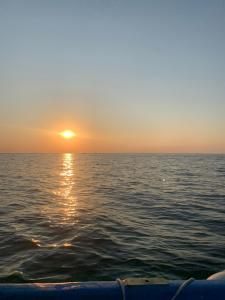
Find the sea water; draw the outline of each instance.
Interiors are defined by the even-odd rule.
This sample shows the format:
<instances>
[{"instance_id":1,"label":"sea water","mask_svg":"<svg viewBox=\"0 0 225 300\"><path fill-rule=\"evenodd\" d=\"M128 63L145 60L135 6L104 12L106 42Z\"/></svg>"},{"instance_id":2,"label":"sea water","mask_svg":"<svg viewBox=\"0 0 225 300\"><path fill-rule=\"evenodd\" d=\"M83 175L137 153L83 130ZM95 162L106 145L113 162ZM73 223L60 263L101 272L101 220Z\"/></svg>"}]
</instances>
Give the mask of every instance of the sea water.
<instances>
[{"instance_id":1,"label":"sea water","mask_svg":"<svg viewBox=\"0 0 225 300\"><path fill-rule=\"evenodd\" d=\"M108 280L130 277L161 277L175 279L192 277L205 278L212 273L225 269L225 155L143 154L71 154L0 154L0 282L47 281L51 282L62 281Z\"/></svg>"}]
</instances>

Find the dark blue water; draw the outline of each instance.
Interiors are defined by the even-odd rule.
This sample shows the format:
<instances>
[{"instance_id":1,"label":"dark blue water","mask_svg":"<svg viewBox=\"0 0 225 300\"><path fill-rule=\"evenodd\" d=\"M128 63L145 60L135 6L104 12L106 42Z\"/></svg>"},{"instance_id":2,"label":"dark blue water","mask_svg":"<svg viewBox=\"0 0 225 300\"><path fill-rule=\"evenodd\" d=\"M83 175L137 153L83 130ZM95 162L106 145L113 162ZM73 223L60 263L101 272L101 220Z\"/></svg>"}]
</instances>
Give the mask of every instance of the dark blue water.
<instances>
[{"instance_id":1,"label":"dark blue water","mask_svg":"<svg viewBox=\"0 0 225 300\"><path fill-rule=\"evenodd\" d=\"M107 280L118 278L141 276L146 277L185 278L189 277L204 278L213 273L225 269L225 155L199 155L91 154L0 154L0 282L45 281Z\"/></svg>"}]
</instances>

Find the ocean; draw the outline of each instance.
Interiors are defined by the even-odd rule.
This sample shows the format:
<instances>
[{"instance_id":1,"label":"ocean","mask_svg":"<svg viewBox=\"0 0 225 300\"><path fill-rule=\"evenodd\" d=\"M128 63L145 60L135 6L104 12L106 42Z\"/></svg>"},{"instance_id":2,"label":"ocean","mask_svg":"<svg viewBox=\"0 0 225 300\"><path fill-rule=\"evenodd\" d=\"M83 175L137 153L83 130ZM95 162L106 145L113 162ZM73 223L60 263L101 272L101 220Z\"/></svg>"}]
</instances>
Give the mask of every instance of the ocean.
<instances>
[{"instance_id":1,"label":"ocean","mask_svg":"<svg viewBox=\"0 0 225 300\"><path fill-rule=\"evenodd\" d=\"M0 154L0 282L53 282L99 280L113 280L117 278L138 277L161 277L169 279L206 278L211 274L225 269L225 155L163 154L71 154Z\"/></svg>"}]
</instances>

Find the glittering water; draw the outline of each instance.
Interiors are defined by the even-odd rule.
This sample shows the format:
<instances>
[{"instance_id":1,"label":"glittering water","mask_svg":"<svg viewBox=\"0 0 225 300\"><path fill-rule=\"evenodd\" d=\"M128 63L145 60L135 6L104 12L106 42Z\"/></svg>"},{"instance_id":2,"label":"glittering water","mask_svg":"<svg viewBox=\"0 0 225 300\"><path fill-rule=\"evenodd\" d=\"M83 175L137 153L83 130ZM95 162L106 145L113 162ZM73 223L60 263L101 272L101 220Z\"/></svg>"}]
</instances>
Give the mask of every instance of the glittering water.
<instances>
[{"instance_id":1,"label":"glittering water","mask_svg":"<svg viewBox=\"0 0 225 300\"><path fill-rule=\"evenodd\" d=\"M0 154L0 281L56 281L101 280L138 276L163 277L172 279L189 277L204 278L217 271L225 269L225 155L188 155L100 154Z\"/></svg>"}]
</instances>

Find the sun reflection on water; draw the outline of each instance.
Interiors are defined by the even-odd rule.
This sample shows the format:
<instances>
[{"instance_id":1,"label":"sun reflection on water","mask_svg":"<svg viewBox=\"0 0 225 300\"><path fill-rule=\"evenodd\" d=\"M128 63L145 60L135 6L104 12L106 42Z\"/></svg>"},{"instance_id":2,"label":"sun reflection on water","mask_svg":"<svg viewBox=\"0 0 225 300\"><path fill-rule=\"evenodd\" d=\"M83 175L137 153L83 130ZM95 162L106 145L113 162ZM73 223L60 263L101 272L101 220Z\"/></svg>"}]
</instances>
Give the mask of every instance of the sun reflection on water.
<instances>
[{"instance_id":1,"label":"sun reflection on water","mask_svg":"<svg viewBox=\"0 0 225 300\"><path fill-rule=\"evenodd\" d=\"M59 202L58 204L60 208L60 219L59 224L64 225L70 225L74 224L78 222L77 213L77 198L74 194L75 179L74 168L74 155L70 153L65 153L64 155L63 153L62 164L62 169L59 175L60 175L60 180L59 187L53 193L59 197Z\"/></svg>"},{"instance_id":2,"label":"sun reflection on water","mask_svg":"<svg viewBox=\"0 0 225 300\"><path fill-rule=\"evenodd\" d=\"M63 155L63 169L60 175L62 178L61 185L63 188L61 189L59 194L66 199L71 199L71 192L74 185L73 176L74 176L73 161L73 155L69 153L67 153Z\"/></svg>"}]
</instances>

